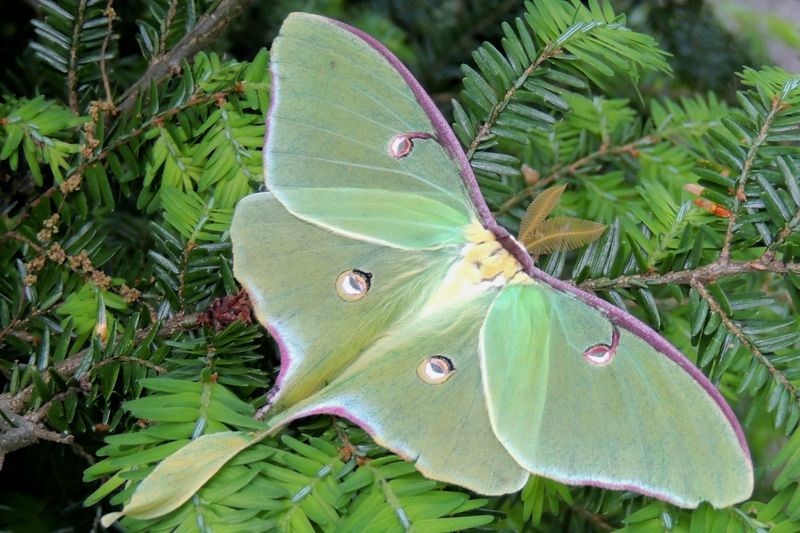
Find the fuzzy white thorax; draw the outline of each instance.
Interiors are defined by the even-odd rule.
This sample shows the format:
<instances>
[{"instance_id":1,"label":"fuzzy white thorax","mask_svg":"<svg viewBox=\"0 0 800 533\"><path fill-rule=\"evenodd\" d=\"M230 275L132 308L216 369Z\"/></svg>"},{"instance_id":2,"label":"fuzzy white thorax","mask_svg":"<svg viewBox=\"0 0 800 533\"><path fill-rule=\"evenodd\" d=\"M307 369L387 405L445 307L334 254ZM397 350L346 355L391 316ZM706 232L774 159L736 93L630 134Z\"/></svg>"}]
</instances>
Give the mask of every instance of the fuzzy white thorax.
<instances>
[{"instance_id":1,"label":"fuzzy white thorax","mask_svg":"<svg viewBox=\"0 0 800 533\"><path fill-rule=\"evenodd\" d=\"M475 298L489 291L500 289L510 282L524 282L528 277L518 262L496 239L493 233L485 229L478 221L474 221L463 231L467 241L461 249L459 259L451 266L442 282L429 299L422 311L423 316L430 315L463 300Z\"/></svg>"}]
</instances>

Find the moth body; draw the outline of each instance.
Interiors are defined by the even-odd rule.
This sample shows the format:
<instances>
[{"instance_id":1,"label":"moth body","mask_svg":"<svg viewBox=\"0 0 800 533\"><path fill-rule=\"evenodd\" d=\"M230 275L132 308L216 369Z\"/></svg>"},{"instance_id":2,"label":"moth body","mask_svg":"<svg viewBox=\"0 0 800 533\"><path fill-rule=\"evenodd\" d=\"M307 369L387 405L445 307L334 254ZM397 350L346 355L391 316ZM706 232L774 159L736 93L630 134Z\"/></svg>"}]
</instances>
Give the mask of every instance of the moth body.
<instances>
[{"instance_id":1,"label":"moth body","mask_svg":"<svg viewBox=\"0 0 800 533\"><path fill-rule=\"evenodd\" d=\"M417 81L391 53L369 36L340 22L296 13L286 20L272 50L272 99L264 148L266 183L270 192L251 196L239 203L232 228L234 270L281 351L281 366L269 414L276 427L301 417L329 413L359 424L381 445L410 460L427 477L490 495L519 491L531 473L566 483L636 491L689 508L705 500L718 508L745 500L753 489L753 470L744 433L724 398L692 362L650 328L619 308L537 269L526 249L493 218L457 137Z\"/></svg>"},{"instance_id":2,"label":"moth body","mask_svg":"<svg viewBox=\"0 0 800 533\"><path fill-rule=\"evenodd\" d=\"M459 257L449 269L446 276L438 288L432 295L421 312L421 316L430 316L449 306L480 296L489 291L497 291L510 283L533 283L530 277L525 273L521 264L497 240L494 234L475 220L463 231L467 242L461 249Z\"/></svg>"},{"instance_id":3,"label":"moth body","mask_svg":"<svg viewBox=\"0 0 800 533\"><path fill-rule=\"evenodd\" d=\"M458 139L423 88L389 50L359 30L319 16L296 13L288 17L271 51L272 94L264 152L266 191L246 197L238 204L231 228L235 275L248 292L256 314L277 344L281 360L265 431L243 434L225 431L199 436L161 464L142 483L169 485L184 477L190 457L213 457L190 486L198 488L234 454L298 418L329 413L361 426L378 443L408 460L427 478L463 486L479 494L498 495L519 491L533 474L565 483L635 491L685 507L697 507L703 500L718 508L746 500L753 491L753 467L744 433L728 403L702 372L656 332L620 308L536 268L527 250L494 220ZM193 488L152 507L153 497L125 507L124 515L147 519L174 510L192 496ZM106 525L121 515L114 512L102 521Z\"/></svg>"}]
</instances>

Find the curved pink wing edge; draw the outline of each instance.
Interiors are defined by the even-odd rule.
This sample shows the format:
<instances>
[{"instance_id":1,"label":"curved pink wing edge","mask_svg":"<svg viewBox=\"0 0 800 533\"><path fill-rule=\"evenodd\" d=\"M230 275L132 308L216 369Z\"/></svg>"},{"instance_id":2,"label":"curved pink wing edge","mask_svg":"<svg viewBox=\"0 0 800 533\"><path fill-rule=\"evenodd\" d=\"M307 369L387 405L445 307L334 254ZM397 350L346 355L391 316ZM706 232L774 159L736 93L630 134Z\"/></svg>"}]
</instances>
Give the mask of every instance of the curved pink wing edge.
<instances>
[{"instance_id":1,"label":"curved pink wing edge","mask_svg":"<svg viewBox=\"0 0 800 533\"><path fill-rule=\"evenodd\" d=\"M536 268L530 255L494 218L484 199L478 183L464 152L451 127L424 89L400 60L375 38L358 29L337 20L316 16L357 36L377 51L393 66L406 82L435 128L438 140L460 167L460 173L472 201L484 226L495 234L499 242L516 258L529 276L559 291L569 293L584 302L602 311L613 323L634 333L677 364L693 378L717 404L733 429L741 446L752 466L752 460L744 433L733 411L720 393L700 370L673 346L651 328L633 316L598 297L550 275ZM286 345L275 328L266 326L280 348L281 367L270 398L279 392L292 358ZM271 86L270 105L265 136L265 147L269 136L269 125L278 94L276 76L271 63ZM371 434L369 426L341 408L304 413L306 415L326 413L336 415L354 422ZM642 493L642 489L635 486L608 484L587 480L569 482L573 484L588 485L619 490L631 490ZM645 494L662 498L660 494ZM268 153L264 149L264 159Z\"/></svg>"},{"instance_id":2,"label":"curved pink wing edge","mask_svg":"<svg viewBox=\"0 0 800 533\"><path fill-rule=\"evenodd\" d=\"M428 115L435 129L439 141L451 155L461 168L461 175L469 192L472 201L485 227L493 232L501 243L517 260L524 268L528 275L560 291L570 293L591 306L601 309L613 323L625 328L642 338L649 344L675 362L695 379L718 404L733 427L740 443L749 456L749 450L741 426L730 407L719 392L699 370L674 347L649 327L631 315L594 295L579 289L575 286L551 276L536 268L531 257L515 239L511 237L508 231L497 223L484 199L474 174L464 152L451 127L424 89L408 70L390 51L374 38L360 30L339 21L328 19L332 24L347 30L364 40L390 62L405 80L421 105Z\"/></svg>"},{"instance_id":3,"label":"curved pink wing edge","mask_svg":"<svg viewBox=\"0 0 800 533\"><path fill-rule=\"evenodd\" d=\"M268 404L272 404L280 392L292 359L290 352L287 345L281 336L277 328L265 320L263 322L269 334L277 345L280 356L280 369L272 388L267 394L267 398Z\"/></svg>"}]
</instances>

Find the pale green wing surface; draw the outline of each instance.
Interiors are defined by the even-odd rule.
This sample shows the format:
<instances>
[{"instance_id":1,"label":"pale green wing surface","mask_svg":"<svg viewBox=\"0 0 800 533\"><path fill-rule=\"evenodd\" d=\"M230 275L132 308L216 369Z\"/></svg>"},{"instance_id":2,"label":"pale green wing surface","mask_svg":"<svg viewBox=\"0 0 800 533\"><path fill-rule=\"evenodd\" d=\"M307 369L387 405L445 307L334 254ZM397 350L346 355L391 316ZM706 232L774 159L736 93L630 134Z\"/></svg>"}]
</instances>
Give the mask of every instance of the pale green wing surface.
<instances>
[{"instance_id":1,"label":"pale green wing surface","mask_svg":"<svg viewBox=\"0 0 800 533\"><path fill-rule=\"evenodd\" d=\"M428 248L462 240L461 227L477 217L459 173L461 167L441 144L440 136L420 98L439 115L419 86L414 90L398 69L408 72L378 43L328 19L295 12L286 19L272 48L271 57L273 92L264 154L267 185L288 210L300 218L356 238L403 248Z\"/></svg>"},{"instance_id":2,"label":"pale green wing surface","mask_svg":"<svg viewBox=\"0 0 800 533\"><path fill-rule=\"evenodd\" d=\"M621 325L614 325L602 312L570 295L538 284L507 286L493 303L481 332L481 363L487 404L494 432L510 453L526 470L565 482L633 490L692 508L704 500L720 508L743 500L750 496L753 487L752 468L744 441L732 416L713 387L681 358L666 355Z\"/></svg>"},{"instance_id":3,"label":"pale green wing surface","mask_svg":"<svg viewBox=\"0 0 800 533\"><path fill-rule=\"evenodd\" d=\"M457 249L423 250L400 250L342 237L293 217L269 192L247 196L238 205L231 230L233 246L235 275L249 293L257 317L270 331L281 347L281 369L272 400L276 411L310 395L335 376L360 352L404 316L413 315L444 277L448 268L458 257ZM342 273L354 269L370 275L369 289L363 298L349 301L342 299L337 290L337 280Z\"/></svg>"},{"instance_id":4,"label":"pale green wing surface","mask_svg":"<svg viewBox=\"0 0 800 533\"><path fill-rule=\"evenodd\" d=\"M522 487L528 475L510 456L492 432L482 392L478 350L478 336L486 310L497 293L492 291L477 298L466 300L436 313L406 320L377 341L321 392L292 408L285 416L291 419L311 414L330 413L349 419L366 429L378 443L411 460L426 477L463 486L481 494L497 495L515 491ZM425 363L430 357L447 358L454 370L448 379L434 384L425 373Z\"/></svg>"}]
</instances>

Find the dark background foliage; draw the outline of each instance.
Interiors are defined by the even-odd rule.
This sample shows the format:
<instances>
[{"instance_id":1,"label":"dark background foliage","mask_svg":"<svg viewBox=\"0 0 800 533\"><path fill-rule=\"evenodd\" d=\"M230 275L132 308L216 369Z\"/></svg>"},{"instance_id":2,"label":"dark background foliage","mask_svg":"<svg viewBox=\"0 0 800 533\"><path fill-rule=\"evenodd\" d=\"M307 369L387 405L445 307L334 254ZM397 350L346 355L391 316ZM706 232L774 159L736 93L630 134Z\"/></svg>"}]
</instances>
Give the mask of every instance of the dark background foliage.
<instances>
[{"instance_id":1,"label":"dark background foliage","mask_svg":"<svg viewBox=\"0 0 800 533\"><path fill-rule=\"evenodd\" d=\"M500 22L510 20L524 12L520 1L510 0L428 2L424 1L380 0L351 1L339 0L279 0L275 2L253 2L208 49L245 60L270 43L286 15L295 10L314 12L341 19L379 36L407 64L429 92L444 104L460 90L461 64L469 62L472 51L483 41L498 42L501 36ZM671 62L676 74L675 91L711 90L732 97L737 84L735 73L744 65L756 67L769 58L752 56L750 43L727 29L716 18L713 9L701 0L667 1L622 0L614 3L616 11L628 14L632 28L654 36L662 48L675 56ZM63 80L33 60L33 51L27 46L34 35L30 20L37 16L36 1L4 0L0 5L5 15L0 27L4 50L2 58L3 87L19 95L32 95L61 89ZM135 80L144 66L136 40L137 28L135 22L146 14L149 2L134 0L114 6L121 20L115 28L119 34L119 53L126 68L116 73L116 82L122 86Z\"/></svg>"},{"instance_id":2,"label":"dark background foliage","mask_svg":"<svg viewBox=\"0 0 800 533\"><path fill-rule=\"evenodd\" d=\"M107 435L129 431L145 417L127 415L121 404L142 395L141 378L163 373L189 381L217 379L257 407L277 368L272 343L257 325L228 324L246 314L246 305L218 298L238 292L230 273L226 230L234 200L258 186L260 166L242 157L257 150L266 86L264 53L287 13L300 9L342 19L378 37L410 67L443 110L453 118L453 98L463 103L463 121L478 124L463 92L461 64L476 65L472 54L485 40L501 48L502 25L526 11L518 0L372 1L325 0L253 2L202 46L203 61L173 65L173 80L126 95L161 57L183 45L181 39L203 13L232 2L189 1L168 15L175 2L135 0L114 3L113 37L83 43L78 55L86 58L71 89L54 64L71 58L48 41L31 21L52 17L53 6L71 9L86 2L30 0L0 3L2 117L40 95L66 109L51 138L72 144L61 170L66 177L87 161L86 171L108 173L97 192L86 184L78 195L59 197L60 179L43 164L44 176L0 157L1 262L0 389L11 396L29 388L23 412L50 433L7 456L0 471L0 531L82 531L99 528L98 517L110 507L84 501L99 485L83 481L83 471L95 461ZM602 112L622 123L635 116L630 131L613 132L621 150L608 160L593 166L603 137L587 134L572 156L505 147L509 140L500 138L497 151L512 159L486 155L483 144L474 163L486 171L481 180L493 211L512 229L540 179L576 184L582 175L602 174L594 190L580 185L564 201L564 212L611 223L610 236L580 254L556 254L539 262L548 270L602 292L616 304L628 304L651 323L672 332L670 339L686 352L700 352L700 364L722 388L761 387L738 406L753 430L748 432L758 465L772 465L754 496L776 507L773 519L795 493L770 488L781 463L770 458L789 444L771 432L772 422L751 413L778 411L782 428L797 402L784 387L766 385L797 357L797 311L738 317L735 325L755 344L750 347L727 327L726 315L776 303L757 301L761 279L747 282L749 293L734 295L733 286L675 284L649 292L647 275L718 265L709 255L721 249L726 227L709 215L704 246L698 220L681 235L641 228L642 240L668 242L631 270L612 266L642 252L623 238L631 227L601 201L605 194L618 200L634 193L644 164L632 154L655 139L675 141L660 154L689 170L697 158L720 160L709 146L736 144L728 134L701 138L687 126L673 135L645 129L648 121L659 121L652 102L667 97L689 118L718 127L727 105L742 106L742 66L759 67L772 61L744 35L731 33L704 1L618 1L612 4L634 30L651 35L667 53L674 76L645 71L636 85L622 75L590 90L628 102ZM636 515L651 530L670 526L676 511L630 496L617 502L596 489L565 497L561 486L541 481L528 487L521 498L488 502L487 512L510 517L491 527L512 529L524 523L532 530L610 530ZM198 197L161 192L186 172L180 165L202 168L202 155L186 152L174 168L157 168L152 185L143 184L145 150L158 134L135 131L167 132L163 150L170 151L169 135L181 147L202 138L206 120L210 131L222 122L242 144L215 158L244 171L218 182L198 169ZM37 294L30 296L31 263L53 236L39 234L57 212L61 212L60 247L78 262L63 277L57 265L38 266ZM99 60L101 48L109 54L109 95L131 118L114 118L108 131L79 130L105 97ZM666 228L676 219L683 183L665 178L663 187L642 194L651 215ZM794 192L774 183L769 173L785 168L797 175L796 154L787 152L784 164L770 160L756 196L773 191L779 200L750 207L775 213ZM752 212L754 229L733 247L737 258L750 260L784 251L759 244L758 233L781 230ZM732 209L722 167L709 163L699 174L711 200ZM303 431L335 441L344 432L357 443L367 442L364 436L326 421L311 421ZM50 367L89 352L69 378L47 378ZM742 352L759 352L759 363L720 361L731 342ZM798 296L784 289L777 297L786 310ZM90 2L86 6L100 20L107 2ZM788 367L785 382L795 387L799 370ZM231 87L231 79L247 79L250 92ZM533 182L519 173L521 162L533 168ZM104 289L76 296L91 281ZM214 207L207 206L208 191L216 189ZM177 71L194 73L193 86ZM700 94L693 104L678 98ZM196 224L202 218L213 220L209 227ZM35 306L19 304L19 293ZM769 338L787 341L768 346ZM669 301L667 312L655 307ZM99 139L99 149L86 141Z\"/></svg>"}]
</instances>

